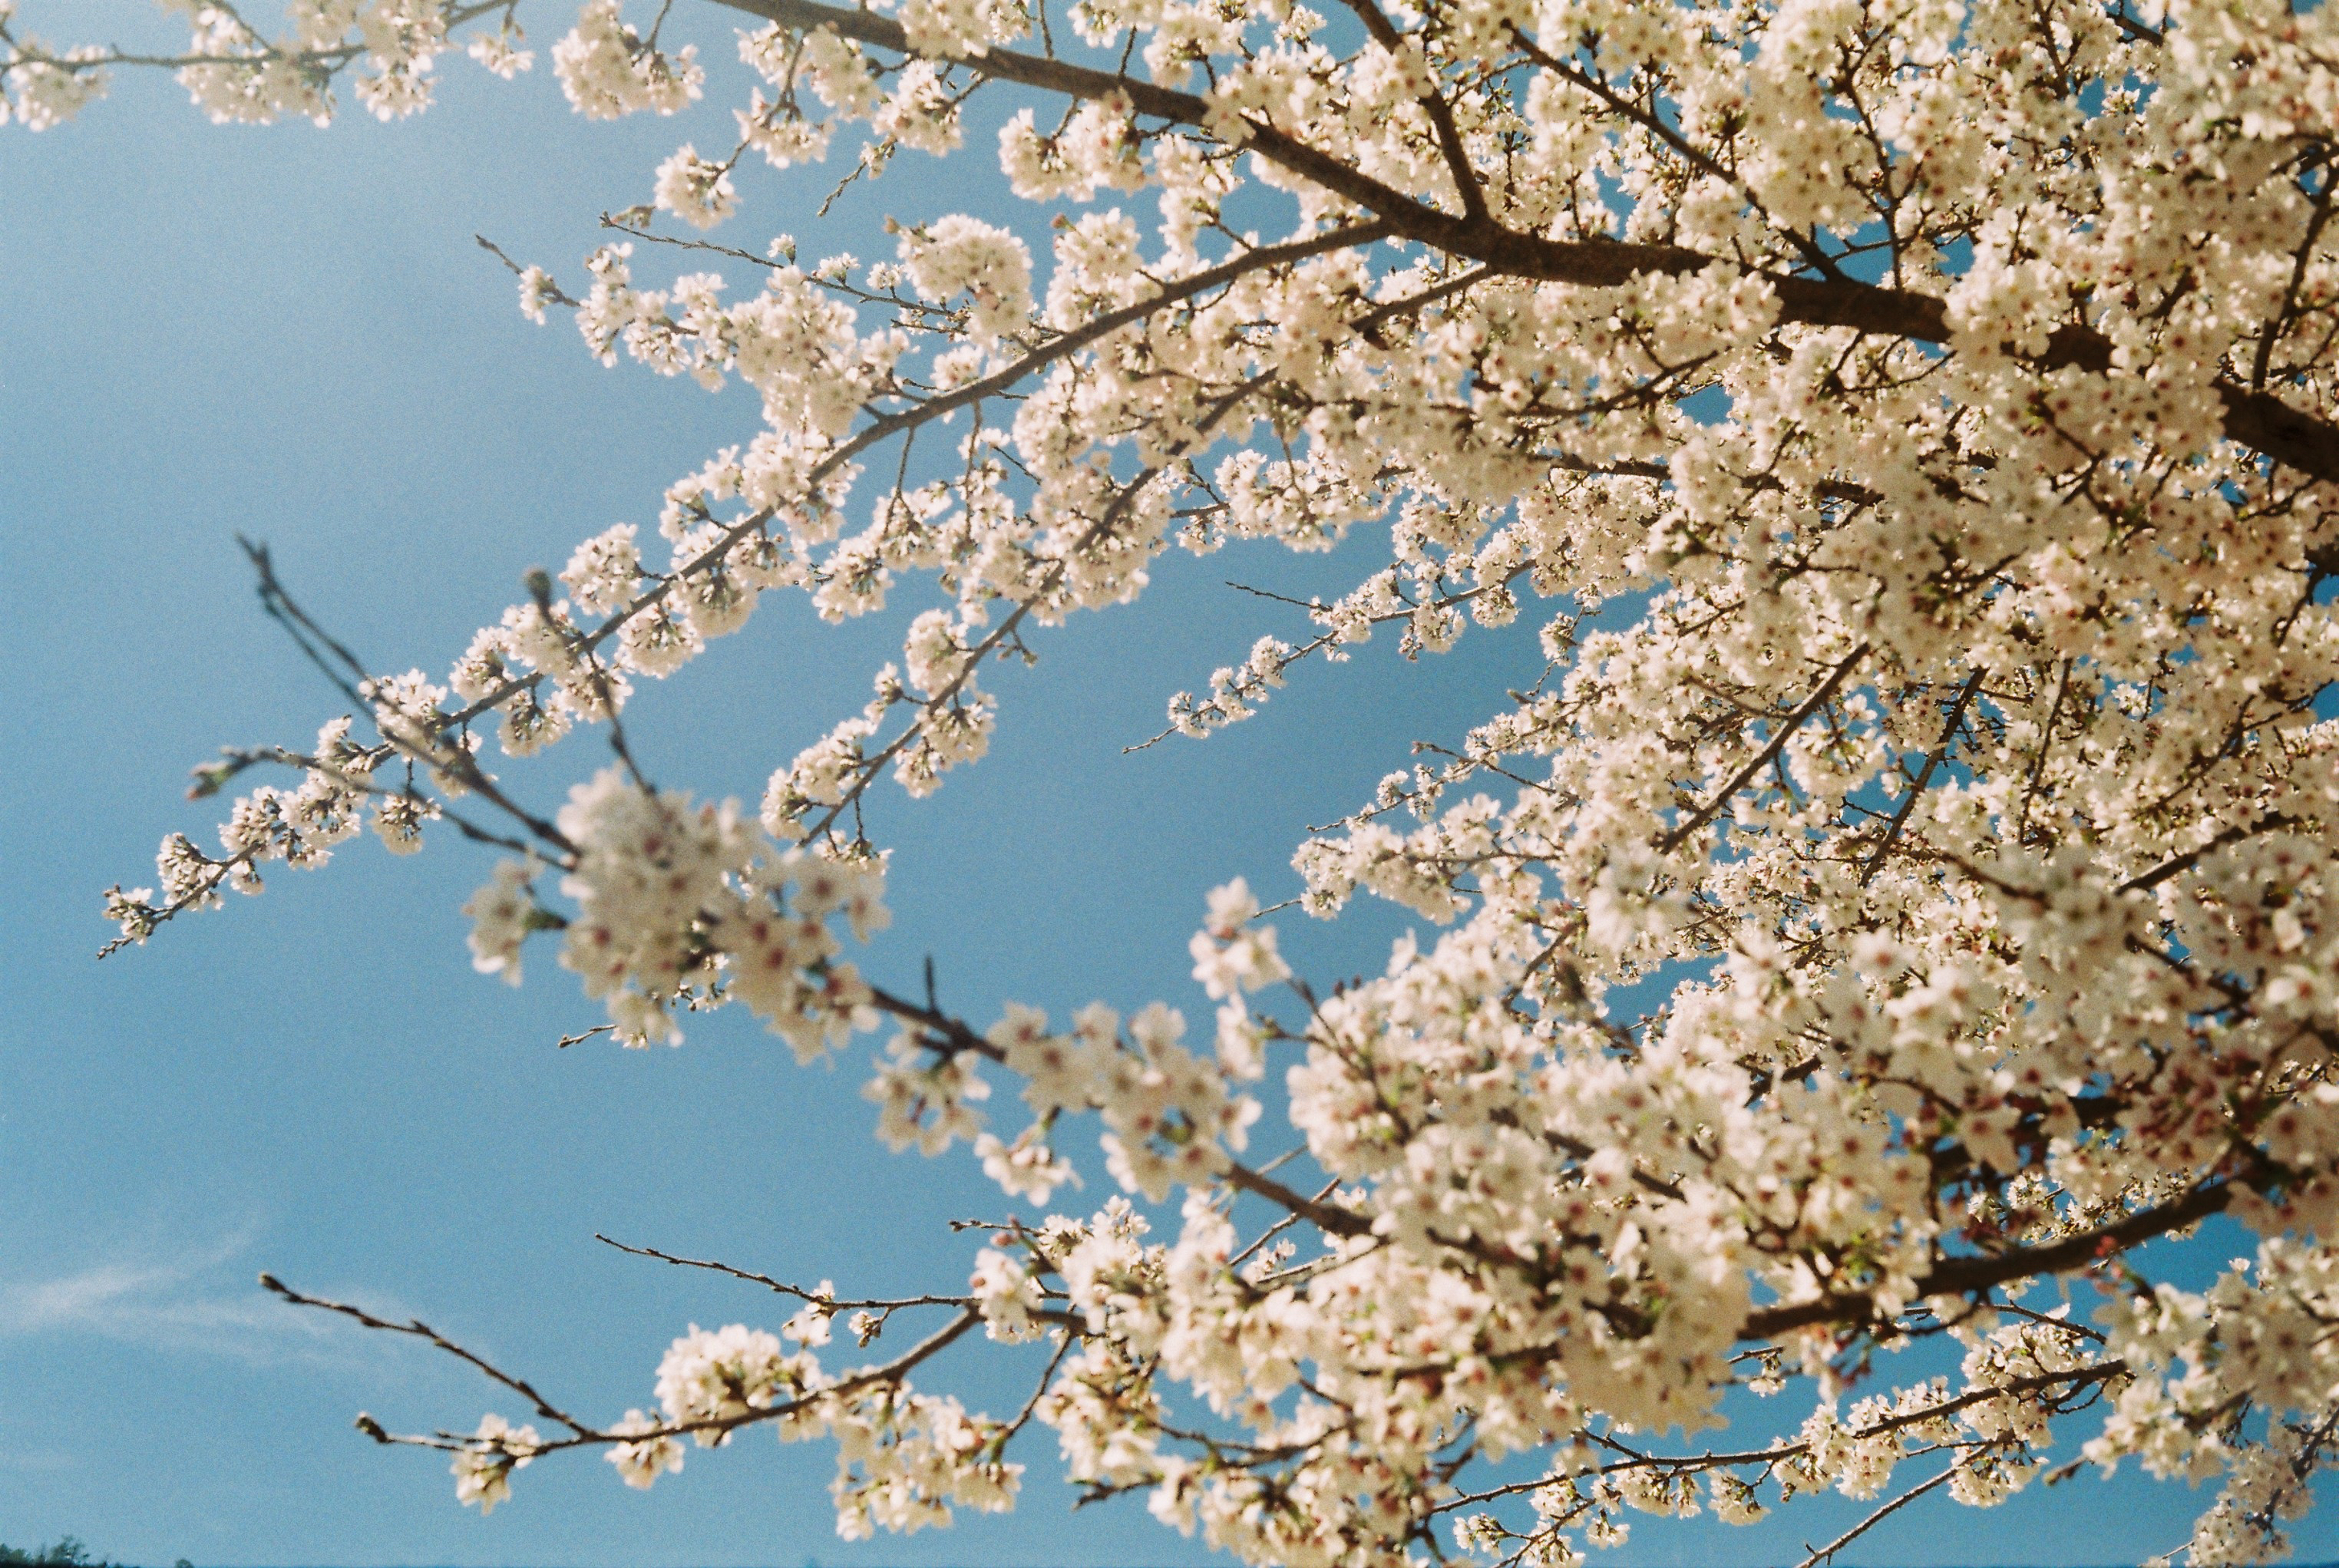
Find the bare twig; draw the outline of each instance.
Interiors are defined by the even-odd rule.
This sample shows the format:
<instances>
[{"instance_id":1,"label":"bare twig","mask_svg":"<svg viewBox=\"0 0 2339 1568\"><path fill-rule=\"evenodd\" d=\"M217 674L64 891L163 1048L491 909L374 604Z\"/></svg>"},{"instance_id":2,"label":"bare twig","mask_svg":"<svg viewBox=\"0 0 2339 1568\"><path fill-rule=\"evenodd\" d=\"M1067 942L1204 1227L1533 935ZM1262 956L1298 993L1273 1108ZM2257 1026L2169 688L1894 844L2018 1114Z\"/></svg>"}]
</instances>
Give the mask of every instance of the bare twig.
<instances>
[{"instance_id":1,"label":"bare twig","mask_svg":"<svg viewBox=\"0 0 2339 1568\"><path fill-rule=\"evenodd\" d=\"M1858 645L1795 710L1774 722L1772 735L1760 752L1699 808L1658 841L1659 853L1670 853L1719 814L1747 784L1771 766L1800 726L1830 700L1870 649L1865 641Z\"/></svg>"}]
</instances>

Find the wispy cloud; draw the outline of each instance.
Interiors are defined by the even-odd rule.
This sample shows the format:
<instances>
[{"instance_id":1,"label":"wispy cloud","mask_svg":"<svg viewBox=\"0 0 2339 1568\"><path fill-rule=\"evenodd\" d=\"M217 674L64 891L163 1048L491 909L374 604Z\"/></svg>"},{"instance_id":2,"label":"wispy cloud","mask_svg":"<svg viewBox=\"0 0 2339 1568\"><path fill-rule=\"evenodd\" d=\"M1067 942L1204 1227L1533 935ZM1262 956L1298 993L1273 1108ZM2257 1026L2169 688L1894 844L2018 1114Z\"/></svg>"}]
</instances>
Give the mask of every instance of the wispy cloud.
<instances>
[{"instance_id":1,"label":"wispy cloud","mask_svg":"<svg viewBox=\"0 0 2339 1568\"><path fill-rule=\"evenodd\" d=\"M0 1281L0 1336L88 1336L168 1350L209 1352L257 1363L349 1358L356 1338L317 1314L294 1311L262 1293L250 1274L233 1267L250 1252L250 1234L237 1232L203 1249L161 1257L116 1257L49 1277Z\"/></svg>"}]
</instances>

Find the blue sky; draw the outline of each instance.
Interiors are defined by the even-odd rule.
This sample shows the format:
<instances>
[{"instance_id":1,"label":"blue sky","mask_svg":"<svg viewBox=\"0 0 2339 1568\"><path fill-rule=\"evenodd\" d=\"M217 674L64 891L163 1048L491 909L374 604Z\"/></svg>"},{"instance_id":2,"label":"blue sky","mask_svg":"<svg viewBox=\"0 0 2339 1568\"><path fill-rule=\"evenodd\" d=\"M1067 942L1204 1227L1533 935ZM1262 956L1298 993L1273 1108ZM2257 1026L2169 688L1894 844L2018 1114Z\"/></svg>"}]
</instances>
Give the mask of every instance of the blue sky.
<instances>
[{"instance_id":1,"label":"blue sky","mask_svg":"<svg viewBox=\"0 0 2339 1568\"><path fill-rule=\"evenodd\" d=\"M457 908L489 862L452 839L399 862L369 841L100 965L99 890L144 881L165 830L210 834L217 804L181 801L187 769L224 743L305 742L334 702L261 616L233 535L266 538L291 587L378 667L440 669L535 566L616 521L651 522L663 485L754 429L753 400L592 364L566 324L530 328L475 232L576 281L599 212L637 202L672 144L727 136L730 18L684 4L718 86L694 116L592 125L568 113L546 70L508 87L450 58L440 109L407 125L212 129L164 81L131 79L73 126L0 140L0 561L10 607L0 703L0 882L12 980L0 1050L0 1541L74 1533L118 1559L215 1563L1123 1565L1199 1563L1206 1554L1126 1506L1071 1514L1042 1441L1018 1514L852 1547L833 1536L827 1448L745 1441L638 1495L594 1462L535 1466L493 1519L457 1509L441 1461L375 1450L349 1426L360 1408L409 1429L521 1413L450 1363L277 1307L252 1286L256 1271L432 1321L599 1413L646 1403L656 1356L682 1326L784 1317L748 1290L618 1257L593 1232L861 1289L955 1284L970 1254L943 1222L1004 1208L964 1162L885 1154L858 1091L865 1041L834 1071L800 1070L746 1019L696 1020L679 1051L553 1047L598 1016L545 956L518 992L470 972ZM1416 738L1451 743L1501 687L1534 678L1533 623L1408 667L1385 637L1348 666L1308 667L1259 718L1212 740L1121 753L1160 726L1163 699L1294 620L1223 585L1229 576L1303 593L1345 586L1377 564L1363 534L1332 557L1174 557L1142 603L1041 636L1039 669L1004 675L994 754L914 807L888 791L874 822L896 853L894 925L867 957L873 973L905 986L931 953L947 1001L982 1018L1010 996L1063 1012L1092 998L1205 1009L1183 952L1209 886L1243 873L1271 899L1292 892L1291 845L1364 796ZM776 595L750 629L637 703L628 729L661 782L752 800L767 773L853 705L923 598L903 591L886 616L833 628ZM2103 1563L2172 1545L2196 1497L2087 1481L1981 1515L1932 1499L1879 1533L1855 1561ZM911 154L823 225L809 212L834 175L750 173L735 240L793 231L808 251L886 252L881 218L1008 208L979 133L952 165ZM1643 1531L1618 1565L1763 1563L1841 1527L1852 1508L1831 1501L1756 1532ZM1319 978L1378 968L1403 921L1370 909L1329 927L1286 917L1286 951ZM28 22L54 35L161 36L143 5L27 0ZM973 1357L938 1379L976 1403L1010 1404L1034 1366L995 1376ZM575 744L511 776L548 802L593 760ZM2328 1516L2301 1536L2309 1554L2339 1551Z\"/></svg>"}]
</instances>

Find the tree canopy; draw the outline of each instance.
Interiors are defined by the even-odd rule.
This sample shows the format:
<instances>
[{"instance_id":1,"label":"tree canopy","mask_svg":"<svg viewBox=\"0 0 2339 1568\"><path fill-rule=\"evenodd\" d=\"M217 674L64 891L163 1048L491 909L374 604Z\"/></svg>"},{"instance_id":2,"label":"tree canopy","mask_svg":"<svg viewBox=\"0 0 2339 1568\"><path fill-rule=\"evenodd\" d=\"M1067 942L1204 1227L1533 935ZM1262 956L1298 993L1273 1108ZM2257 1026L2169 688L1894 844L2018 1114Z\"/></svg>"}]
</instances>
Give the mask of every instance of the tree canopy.
<instances>
[{"instance_id":1,"label":"tree canopy","mask_svg":"<svg viewBox=\"0 0 2339 1568\"><path fill-rule=\"evenodd\" d=\"M761 394L763 429L667 489L656 534L599 532L437 671L366 668L252 550L265 603L348 702L311 744L226 753L195 793L235 797L214 851L173 833L152 885L108 893L119 949L371 828L396 853L452 833L503 852L468 909L476 967L516 984L531 942L573 972L624 1045L677 1042L684 1015L736 1004L814 1062L890 1031L869 1088L883 1139L940 1157L958 1143L1008 1197L1045 1207L1083 1165L1115 1194L1092 1211L998 1225L962 1286L885 1300L766 1278L794 1316L675 1339L646 1408L593 1416L429 1330L267 1280L285 1298L427 1340L496 1381L527 1424L372 1436L450 1454L459 1497L491 1508L529 1463L592 1449L639 1487L752 1425L836 1443L839 1530L909 1529L1012 1504L1038 1423L1090 1494L1145 1494L1156 1516L1261 1565L1373 1565L1453 1557L1558 1568L1623 1538L1630 1510L1746 1522L1803 1493L1990 1504L2040 1479L2065 1434L2084 1463L2222 1484L2179 1553L2196 1568L2277 1555L2339 1438L2339 725L2329 700L2339 655L2339 261L2331 233L2339 19L2259 0L1344 0L1327 14L1286 0L707 0L629 19L617 0L292 0L279 35L202 2L179 55L45 44L0 0L6 115L52 127L133 67L170 70L214 121L420 112L450 51L516 76L539 11L561 91L587 117L676 113L705 91L696 47L730 35L758 79L729 147L680 146L579 271L512 259L524 312L571 319L593 355ZM1466 745L1401 771L1293 856L1307 917L1375 896L1436 925L1372 979L1330 987L1292 972L1247 884L1216 889L1191 955L1217 1016L1197 1031L1169 1006L965 1019L885 973L885 859L859 807L887 775L915 796L983 754L999 717L983 664L1045 653L1044 628L1139 596L1163 555L1258 541L1318 551L1362 528L1387 537L1385 564L1169 706L1167 735L1204 737L1381 630L1418 656L1532 615L1548 667L1529 690L1485 692ZM653 784L690 759L637 755L622 716L779 591L844 620L914 578L940 587L862 708L778 766L755 811ZM1014 99L995 156L1031 222L911 211L882 261L741 238L740 162L828 160L873 180L904 153L958 159L973 93ZM1021 1410L976 1415L931 1382L977 1339L1050 1347ZM2254 1249L2202 1290L2167 1279L2150 1244L2217 1219ZM1740 1390L1811 1401L1799 1430L1754 1446L1701 1439ZM521 799L497 762L581 745L565 804ZM1894 1379L1893 1354L1949 1336L1964 1350L1956 1377ZM896 1315L926 1319L908 1349L864 1356ZM2067 1311L2041 1285L2086 1278L2100 1309Z\"/></svg>"}]
</instances>

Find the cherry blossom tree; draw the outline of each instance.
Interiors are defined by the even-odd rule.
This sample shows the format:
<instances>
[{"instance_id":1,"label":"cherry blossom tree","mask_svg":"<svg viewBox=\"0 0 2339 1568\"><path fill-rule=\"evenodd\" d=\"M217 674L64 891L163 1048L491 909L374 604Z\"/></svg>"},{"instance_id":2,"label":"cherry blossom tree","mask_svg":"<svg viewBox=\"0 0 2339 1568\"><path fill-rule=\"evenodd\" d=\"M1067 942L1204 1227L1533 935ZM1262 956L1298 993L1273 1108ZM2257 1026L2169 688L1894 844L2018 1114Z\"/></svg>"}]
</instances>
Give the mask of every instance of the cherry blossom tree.
<instances>
[{"instance_id":1,"label":"cherry blossom tree","mask_svg":"<svg viewBox=\"0 0 2339 1568\"><path fill-rule=\"evenodd\" d=\"M516 75L542 26L561 91L587 117L676 113L706 89L689 27L754 70L733 145L676 149L580 272L513 261L524 312L570 318L595 356L761 393L762 429L668 488L654 542L622 526L590 537L439 672L369 669L252 554L266 605L347 698L311 746L232 751L197 774L198 796L241 789L214 851L172 834L153 886L111 891L117 949L371 828L399 853L450 832L502 852L468 910L476 967L516 984L532 941L574 973L625 1046L677 1041L683 1014L743 1006L811 1062L890 1031L868 1091L889 1144L970 1153L1007 1197L1045 1207L1097 1141L1094 1212L997 1224L962 1287L882 1300L686 1258L770 1287L792 1316L675 1339L644 1409L591 1416L417 1323L270 1287L472 1362L530 1424L372 1437L449 1453L460 1498L490 1508L526 1465L593 1449L637 1487L753 1426L836 1443L839 1530L908 1529L1012 1504L1043 1425L1074 1481L1262 1565L1475 1560L1560 1568L1624 1537L1630 1511L1740 1522L1825 1488L1880 1502L1849 1535L1934 1489L1978 1507L2087 1464L2221 1484L2179 1554L2198 1568L2275 1556L2339 1440L2339 725L2327 697L2339 666L2339 261L2332 236L2339 16L2252 0L707 0L629 18L616 0L294 0L275 36L203 0L176 56L45 44L0 0L5 115L52 127L136 65L171 72L214 121L422 111L444 54ZM1373 979L1326 989L1291 972L1245 883L1213 892L1191 956L1218 1014L1197 1036L1169 1006L967 1020L847 959L884 927L884 860L858 808L886 773L914 797L983 754L998 715L982 666L1144 589L1159 557L1258 539L1320 551L1357 528L1387 536L1387 563L1169 705L1169 734L1204 737L1383 629L1423 656L1531 613L1549 667L1530 691L1487 694L1465 745L1400 772L1293 858L1306 915L1331 919L1360 891L1436 924ZM940 587L862 709L778 767L755 812L654 786L621 715L783 589L849 618L916 576ZM1027 235L962 214L907 212L881 262L701 236L747 221L732 175L749 156L879 177L903 152L957 158L973 93L1012 97L996 159L1034 218ZM1035 1343L1046 1366L1020 1411L975 1415L931 1382L977 1341ZM2199 1291L2179 1287L2152 1244L2214 1221L2252 1251ZM497 761L590 738L557 810L508 791ZM1774 1442L1710 1441L1744 1392L1810 1401ZM1957 1376L1894 1379L1896 1356L1952 1338Z\"/></svg>"}]
</instances>

